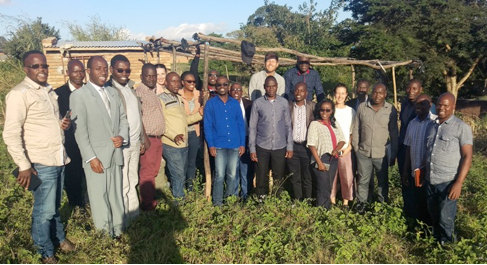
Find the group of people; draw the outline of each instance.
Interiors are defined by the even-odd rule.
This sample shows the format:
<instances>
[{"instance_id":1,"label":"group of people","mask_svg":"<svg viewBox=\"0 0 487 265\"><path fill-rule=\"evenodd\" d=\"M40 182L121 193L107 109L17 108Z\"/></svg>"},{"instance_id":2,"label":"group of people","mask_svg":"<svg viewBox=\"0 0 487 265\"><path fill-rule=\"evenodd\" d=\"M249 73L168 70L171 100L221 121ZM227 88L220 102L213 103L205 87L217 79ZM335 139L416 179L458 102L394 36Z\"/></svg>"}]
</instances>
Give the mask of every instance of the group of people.
<instances>
[{"instance_id":1,"label":"group of people","mask_svg":"<svg viewBox=\"0 0 487 265\"><path fill-rule=\"evenodd\" d=\"M441 94L435 109L430 97L422 93L422 82L413 78L406 88L407 99L402 103L399 118L401 125L398 130L398 114L395 106L385 101L388 88L379 82L371 87L367 80L359 80L356 87L357 98L347 101L349 89L343 84L336 85L329 98L325 97L319 73L311 68L309 58L298 56L296 66L288 70L282 78L276 71L280 63L277 54L270 52L265 55L265 69L251 76L248 93L250 100L245 98L241 84L231 82L214 70L209 72L208 87L202 87L198 74L199 48L189 70L180 74L169 72L163 64L143 64L139 86L130 78L131 69L129 60L123 55L114 55L109 64L102 56L91 56L85 67L81 61L73 59L68 65L69 82L54 90L48 83L48 65L43 52L29 51L22 57L26 78L10 91L6 98L7 107L3 138L14 161L19 168L17 182L27 189L34 174L43 182L33 190L32 236L44 263L55 263L55 247L70 252L76 248L66 237L59 213L63 185L70 205L84 208L89 198L94 226L118 239L126 226L138 216L139 210L150 211L156 209L155 184L163 158L176 205L184 202L185 190L192 190L196 174L198 154L204 136L212 162L212 199L214 205L222 205L228 196L239 196L245 201L252 191L259 202L271 194L269 176L271 171L276 196L283 190L288 174L291 196L297 200L315 201L316 205L330 209L336 202L339 188L345 207L356 198L356 209L362 213L373 189L373 176L378 176L378 202L388 202L388 166L394 165L397 158L403 186L404 211L407 216L425 220L429 217L437 239L442 242L455 240L454 223L457 200L471 164L473 137L470 127L454 116L455 98L451 93ZM425 173L425 181L415 186L415 176L418 170ZM211 97L203 108L202 92L208 88ZM90 80L84 84L86 72ZM312 102L314 95L319 103Z\"/></svg>"}]
</instances>

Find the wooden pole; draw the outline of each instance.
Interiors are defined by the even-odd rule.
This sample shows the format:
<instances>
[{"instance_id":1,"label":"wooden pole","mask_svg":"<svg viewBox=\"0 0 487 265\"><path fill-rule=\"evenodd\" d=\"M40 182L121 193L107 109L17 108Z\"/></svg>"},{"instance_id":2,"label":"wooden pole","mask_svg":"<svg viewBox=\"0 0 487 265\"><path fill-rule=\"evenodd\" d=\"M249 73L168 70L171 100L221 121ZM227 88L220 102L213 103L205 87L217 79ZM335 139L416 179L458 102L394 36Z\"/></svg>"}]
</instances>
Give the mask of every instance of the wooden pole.
<instances>
[{"instance_id":1,"label":"wooden pole","mask_svg":"<svg viewBox=\"0 0 487 265\"><path fill-rule=\"evenodd\" d=\"M355 77L356 79L354 65L349 65L351 66L352 76L352 86L351 84L352 92L351 94L353 96L350 98L354 98L356 97L355 93L355 89L353 89L355 85Z\"/></svg>"},{"instance_id":2,"label":"wooden pole","mask_svg":"<svg viewBox=\"0 0 487 265\"><path fill-rule=\"evenodd\" d=\"M392 74L393 80L394 96L394 102L396 110L398 108L397 97L397 89L396 84L395 71L395 67L392 67Z\"/></svg>"},{"instance_id":3,"label":"wooden pole","mask_svg":"<svg viewBox=\"0 0 487 265\"><path fill-rule=\"evenodd\" d=\"M409 79L412 80L413 78L413 71L411 67L409 70Z\"/></svg>"},{"instance_id":4,"label":"wooden pole","mask_svg":"<svg viewBox=\"0 0 487 265\"><path fill-rule=\"evenodd\" d=\"M173 67L172 71L175 72L177 71L176 60L176 49L173 45L172 49L173 53Z\"/></svg>"},{"instance_id":5,"label":"wooden pole","mask_svg":"<svg viewBox=\"0 0 487 265\"><path fill-rule=\"evenodd\" d=\"M229 78L229 74L227 65L225 63L226 76L229 81L230 79Z\"/></svg>"},{"instance_id":6,"label":"wooden pole","mask_svg":"<svg viewBox=\"0 0 487 265\"><path fill-rule=\"evenodd\" d=\"M206 141L204 141L204 159L205 177L206 181L205 188L205 195L208 201L211 202L211 191L212 183L210 161L209 157L208 146ZM202 87L203 95L203 105L204 107L209 97L208 82L208 77L209 71L208 67L209 63L209 42L206 42L204 52L204 72L203 89Z\"/></svg>"}]
</instances>

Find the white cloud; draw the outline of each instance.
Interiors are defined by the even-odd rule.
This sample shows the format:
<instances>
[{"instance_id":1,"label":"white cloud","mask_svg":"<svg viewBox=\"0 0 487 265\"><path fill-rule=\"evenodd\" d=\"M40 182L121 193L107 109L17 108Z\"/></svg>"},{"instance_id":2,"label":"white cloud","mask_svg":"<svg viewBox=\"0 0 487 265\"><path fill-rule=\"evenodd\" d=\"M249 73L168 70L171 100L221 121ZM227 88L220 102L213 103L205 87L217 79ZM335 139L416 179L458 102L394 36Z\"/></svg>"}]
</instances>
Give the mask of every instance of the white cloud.
<instances>
[{"instance_id":1,"label":"white cloud","mask_svg":"<svg viewBox=\"0 0 487 265\"><path fill-rule=\"evenodd\" d=\"M5 5L10 5L11 4L11 0L0 0L0 6Z\"/></svg>"},{"instance_id":2,"label":"white cloud","mask_svg":"<svg viewBox=\"0 0 487 265\"><path fill-rule=\"evenodd\" d=\"M213 23L209 23L189 24L185 23L180 25L176 27L170 27L163 30L160 30L154 33L154 37L162 37L166 39L180 41L182 37L188 40L192 40L192 34L199 32L206 34L213 33L211 32L220 33L225 33L228 29L227 24L222 22L217 24Z\"/></svg>"}]
</instances>

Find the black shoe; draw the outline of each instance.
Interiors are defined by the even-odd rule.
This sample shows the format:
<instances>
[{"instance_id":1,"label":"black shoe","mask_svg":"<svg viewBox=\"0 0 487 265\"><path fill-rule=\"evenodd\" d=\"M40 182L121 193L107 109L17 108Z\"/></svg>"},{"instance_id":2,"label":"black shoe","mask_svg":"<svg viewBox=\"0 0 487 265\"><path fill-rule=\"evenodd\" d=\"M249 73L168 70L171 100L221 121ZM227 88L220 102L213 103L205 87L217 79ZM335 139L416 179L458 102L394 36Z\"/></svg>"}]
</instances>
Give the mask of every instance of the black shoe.
<instances>
[{"instance_id":1,"label":"black shoe","mask_svg":"<svg viewBox=\"0 0 487 265\"><path fill-rule=\"evenodd\" d=\"M354 205L354 210L359 214L364 214L365 212L365 207L366 207L365 203L361 202L358 202L358 203Z\"/></svg>"}]
</instances>

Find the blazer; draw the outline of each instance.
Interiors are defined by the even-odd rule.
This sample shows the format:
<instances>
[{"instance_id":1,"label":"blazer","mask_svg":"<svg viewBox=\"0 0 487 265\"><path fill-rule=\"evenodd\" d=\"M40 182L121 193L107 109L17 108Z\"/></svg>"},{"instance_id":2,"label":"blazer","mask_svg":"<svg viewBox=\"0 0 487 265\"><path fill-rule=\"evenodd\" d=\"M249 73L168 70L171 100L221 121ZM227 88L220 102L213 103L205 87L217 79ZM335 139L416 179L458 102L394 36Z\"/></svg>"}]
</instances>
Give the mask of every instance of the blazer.
<instances>
[{"instance_id":1,"label":"blazer","mask_svg":"<svg viewBox=\"0 0 487 265\"><path fill-rule=\"evenodd\" d=\"M314 113L315 108L316 104L315 102L306 100L306 127L308 128L311 122L315 120ZM291 123L294 128L294 115L293 117L294 109L294 101L289 101L290 113L291 119Z\"/></svg>"},{"instance_id":2,"label":"blazer","mask_svg":"<svg viewBox=\"0 0 487 265\"><path fill-rule=\"evenodd\" d=\"M65 139L64 145L66 150L67 155L72 159L81 159L81 157L79 149L75 139L73 126L71 126L66 130L64 131ZM62 86L56 89L55 92L58 96L57 100L59 107L59 112L62 117L64 117L70 108L69 100L71 93L68 82Z\"/></svg>"},{"instance_id":3,"label":"blazer","mask_svg":"<svg viewBox=\"0 0 487 265\"><path fill-rule=\"evenodd\" d=\"M244 106L246 119L248 124L249 120L250 122L250 117L252 105L252 101L245 98L241 98L242 101Z\"/></svg>"},{"instance_id":4,"label":"blazer","mask_svg":"<svg viewBox=\"0 0 487 265\"><path fill-rule=\"evenodd\" d=\"M70 105L72 109L72 126L74 126L75 137L81 152L84 167L91 167L86 161L96 157L102 162L104 169L113 166L112 161L117 165L123 166L123 159L122 148L115 148L111 138L120 135L126 142L129 138L128 129L128 123L122 102L118 94L114 88L110 87L105 87L106 93L109 99L111 108L109 116L106 110L105 105L101 97L91 83L87 83L86 85L72 93L70 97Z\"/></svg>"}]
</instances>

